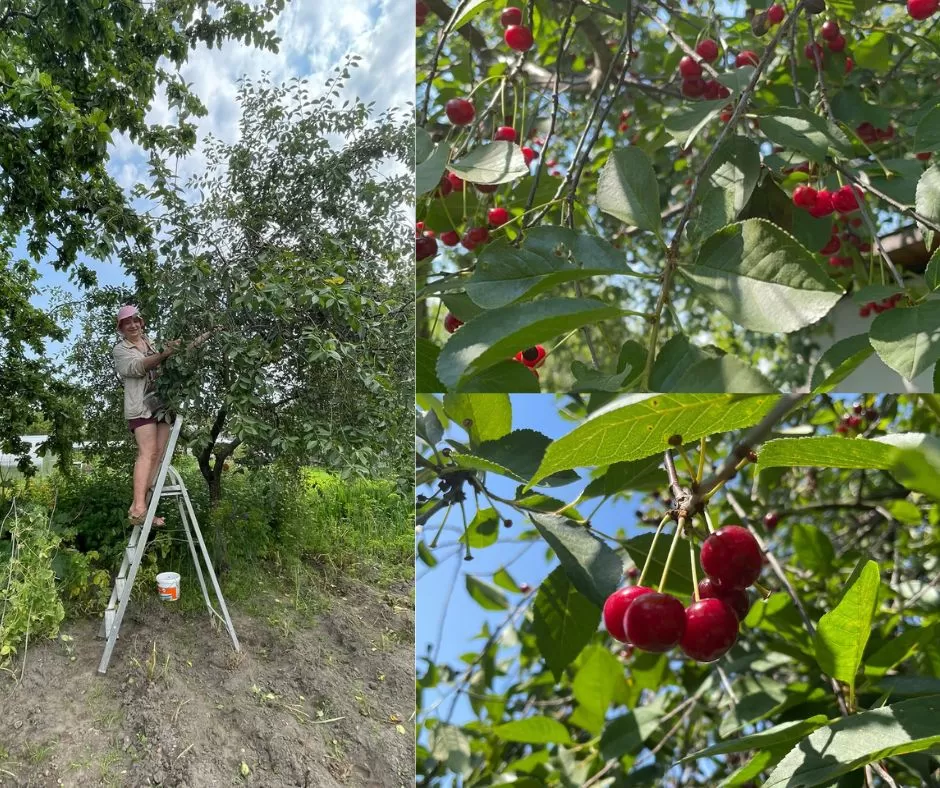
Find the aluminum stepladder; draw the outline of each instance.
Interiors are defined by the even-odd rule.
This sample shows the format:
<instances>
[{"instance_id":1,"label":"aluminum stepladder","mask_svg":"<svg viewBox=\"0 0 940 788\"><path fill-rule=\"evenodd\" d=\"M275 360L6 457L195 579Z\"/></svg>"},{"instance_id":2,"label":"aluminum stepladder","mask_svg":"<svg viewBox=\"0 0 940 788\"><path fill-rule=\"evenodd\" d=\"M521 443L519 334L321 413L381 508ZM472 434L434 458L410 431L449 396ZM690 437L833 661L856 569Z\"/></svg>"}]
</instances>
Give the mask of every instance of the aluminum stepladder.
<instances>
[{"instance_id":1,"label":"aluminum stepladder","mask_svg":"<svg viewBox=\"0 0 940 788\"><path fill-rule=\"evenodd\" d=\"M166 445L151 493L147 512L143 523L134 527L104 615L99 637L107 640L98 671L102 675L106 673L124 615L126 611L136 575L146 548L147 540L161 498L176 498L185 533L206 605L210 613L222 622L229 634L236 652L241 650L186 488L180 475L170 464L182 427L182 419L177 416ZM221 612L217 611L210 600L200 561L200 553L212 584ZM198 554L193 537L194 531L200 550Z\"/></svg>"}]
</instances>

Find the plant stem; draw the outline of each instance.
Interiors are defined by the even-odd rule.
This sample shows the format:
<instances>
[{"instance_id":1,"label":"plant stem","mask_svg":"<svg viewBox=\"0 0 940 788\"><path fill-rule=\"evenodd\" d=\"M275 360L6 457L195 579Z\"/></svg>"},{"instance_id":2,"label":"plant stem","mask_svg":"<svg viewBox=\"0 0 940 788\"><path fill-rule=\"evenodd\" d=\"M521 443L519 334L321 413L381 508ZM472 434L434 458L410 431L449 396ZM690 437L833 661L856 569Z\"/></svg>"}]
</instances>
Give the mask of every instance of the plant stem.
<instances>
[{"instance_id":1,"label":"plant stem","mask_svg":"<svg viewBox=\"0 0 940 788\"><path fill-rule=\"evenodd\" d=\"M680 538L681 533L684 529L685 521L685 517L680 517L677 523L677 525L667 558L659 586L658 590L661 594L665 587L675 550Z\"/></svg>"},{"instance_id":2,"label":"plant stem","mask_svg":"<svg viewBox=\"0 0 940 788\"><path fill-rule=\"evenodd\" d=\"M649 551L639 578L636 584L642 586L647 573L657 540L665 525L670 519L669 515L666 515L661 521L654 535Z\"/></svg>"}]
</instances>

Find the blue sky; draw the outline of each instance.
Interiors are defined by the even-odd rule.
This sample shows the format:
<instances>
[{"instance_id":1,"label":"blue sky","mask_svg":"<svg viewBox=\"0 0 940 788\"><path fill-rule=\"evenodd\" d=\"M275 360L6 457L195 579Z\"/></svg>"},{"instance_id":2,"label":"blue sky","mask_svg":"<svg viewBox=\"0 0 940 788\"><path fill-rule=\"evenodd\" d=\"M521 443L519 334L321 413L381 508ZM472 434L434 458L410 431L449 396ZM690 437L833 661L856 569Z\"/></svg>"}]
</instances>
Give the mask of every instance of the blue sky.
<instances>
[{"instance_id":1,"label":"blue sky","mask_svg":"<svg viewBox=\"0 0 940 788\"><path fill-rule=\"evenodd\" d=\"M486 621L493 629L505 620L506 612L484 611L466 592L464 574L469 573L484 579L517 556L508 570L517 583L526 582L535 589L557 563L546 561L544 541L517 543L516 538L525 530L531 530L532 525L507 507L502 507L504 514L514 520L512 529L501 529L499 542L489 547L473 550L474 560L467 562L455 548L438 548L439 563L432 571L419 562L416 601L416 653L419 673L424 673L425 663L419 658L425 656L428 644L440 644L437 660L460 668L460 654L479 650L480 642L474 639ZM512 429L535 429L555 439L571 431L577 425L557 413L565 398L547 394L511 395L513 410ZM631 536L636 535L636 503L632 499L608 501L591 520L598 530L611 534L622 528ZM514 497L517 484L502 477L488 475L486 487L502 497ZM563 487L545 488L541 490L567 502L576 498L587 482L583 480ZM470 719L473 713L462 696L455 710L454 721ZM439 513L423 529L429 543L443 518ZM462 429L451 425L446 436L465 442L467 436ZM455 543L460 533L445 530L439 545ZM453 524L462 527L459 512L455 511L448 520L448 528ZM581 514L587 516L599 500L578 507ZM472 519L474 507L472 498L467 500L467 518ZM509 594L511 608L521 599L520 595ZM429 691L426 695L425 708L436 699ZM425 487L416 491L429 496L431 490ZM451 702L449 697L441 709L446 712ZM534 545L523 553L526 545Z\"/></svg>"},{"instance_id":2,"label":"blue sky","mask_svg":"<svg viewBox=\"0 0 940 788\"><path fill-rule=\"evenodd\" d=\"M293 0L271 24L282 40L277 55L229 41L220 49L197 48L182 69L182 76L209 109L207 117L196 119L199 141L195 153L178 163L181 182L204 166L203 144L207 133L230 142L238 138L239 107L235 99L239 77L260 78L265 71L276 84L297 77L310 80L311 93L317 90L349 53L361 55L360 68L352 70L343 98L374 101L376 114L389 107L400 107L399 116L410 112L414 97L414 8L412 0L346 0L342 3L320 3L313 0ZM135 145L122 135L115 135L110 150L109 171L128 194L136 183L147 177L147 162ZM31 300L39 307L49 306L49 288L58 287L77 294L65 273L54 271L49 264L39 264L41 293ZM120 264L83 258L98 273L99 284L115 286L126 283ZM168 123L175 120L162 89L149 108L147 120L154 123ZM14 251L18 257L26 254L22 239ZM60 348L49 346L54 354Z\"/></svg>"}]
</instances>

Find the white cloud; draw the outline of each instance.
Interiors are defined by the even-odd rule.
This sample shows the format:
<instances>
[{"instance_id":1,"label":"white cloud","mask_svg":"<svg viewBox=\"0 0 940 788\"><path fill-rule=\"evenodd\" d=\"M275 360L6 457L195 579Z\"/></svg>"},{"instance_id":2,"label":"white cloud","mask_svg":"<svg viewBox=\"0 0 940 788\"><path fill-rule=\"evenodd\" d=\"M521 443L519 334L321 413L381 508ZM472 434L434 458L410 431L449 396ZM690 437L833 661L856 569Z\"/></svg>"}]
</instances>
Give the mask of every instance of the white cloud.
<instances>
[{"instance_id":1,"label":"white cloud","mask_svg":"<svg viewBox=\"0 0 940 788\"><path fill-rule=\"evenodd\" d=\"M309 80L312 94L318 91L348 53L361 55L359 68L352 70L342 99L358 97L367 102L374 101L377 113L389 107L401 107L400 116L409 111L405 104L414 100L414 43L413 0L345 0L339 3L321 3L314 0L296 0L288 4L273 24L281 41L278 54L229 41L219 50L202 46L192 52L180 73L209 111L207 117L195 119L200 141L195 152L179 164L178 173L183 181L205 166L202 141L209 134L230 142L237 139L240 109L236 99L239 79L244 75L257 80L266 71L274 83L285 82L293 77ZM137 148L127 138L118 138L113 146L110 170L128 189L127 178L144 170L144 163ZM173 122L175 114L169 109L165 94L161 89L148 111L147 122L166 124Z\"/></svg>"}]
</instances>

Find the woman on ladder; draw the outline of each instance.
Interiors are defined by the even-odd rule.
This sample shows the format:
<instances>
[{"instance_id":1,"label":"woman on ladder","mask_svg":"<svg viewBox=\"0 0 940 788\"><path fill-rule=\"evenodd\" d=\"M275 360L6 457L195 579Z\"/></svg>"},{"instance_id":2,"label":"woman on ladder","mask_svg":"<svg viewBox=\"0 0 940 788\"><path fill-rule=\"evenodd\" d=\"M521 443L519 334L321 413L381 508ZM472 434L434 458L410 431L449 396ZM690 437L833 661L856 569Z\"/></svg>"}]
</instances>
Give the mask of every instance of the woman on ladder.
<instances>
[{"instance_id":1,"label":"woman on ladder","mask_svg":"<svg viewBox=\"0 0 940 788\"><path fill-rule=\"evenodd\" d=\"M156 395L157 368L177 350L180 340L168 340L163 351L158 353L144 332L144 322L136 305L121 306L117 314L117 329L123 338L114 346L113 353L115 368L124 385L124 414L137 445L138 451L133 474L133 498L128 514L131 524L142 524L147 511L147 491L153 483L170 431L174 416ZM195 339L189 347L196 347L208 338L210 331ZM164 526L164 518L155 516L153 525Z\"/></svg>"}]
</instances>

